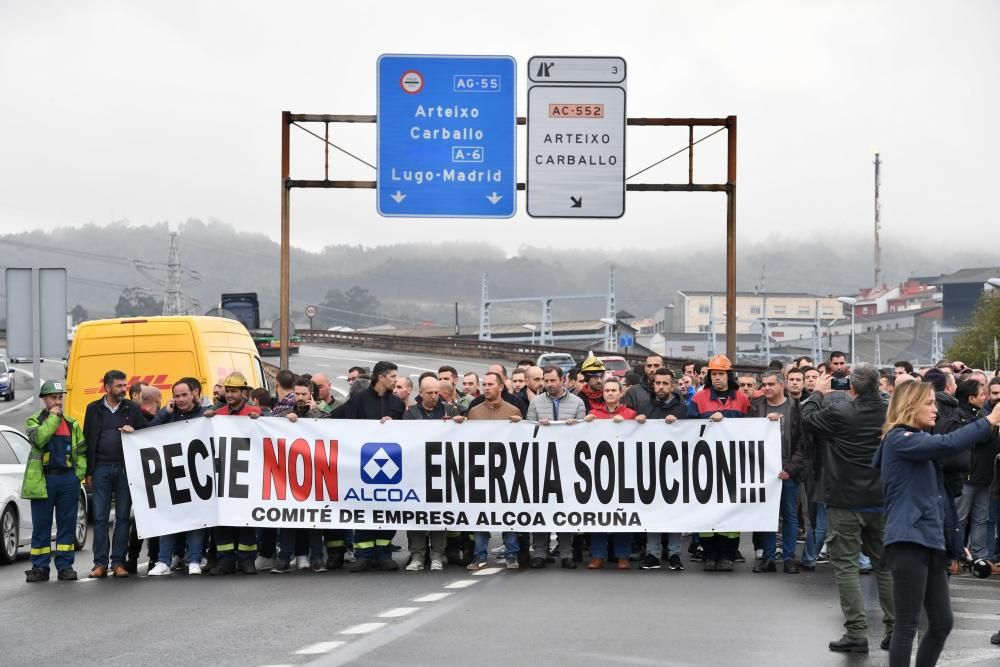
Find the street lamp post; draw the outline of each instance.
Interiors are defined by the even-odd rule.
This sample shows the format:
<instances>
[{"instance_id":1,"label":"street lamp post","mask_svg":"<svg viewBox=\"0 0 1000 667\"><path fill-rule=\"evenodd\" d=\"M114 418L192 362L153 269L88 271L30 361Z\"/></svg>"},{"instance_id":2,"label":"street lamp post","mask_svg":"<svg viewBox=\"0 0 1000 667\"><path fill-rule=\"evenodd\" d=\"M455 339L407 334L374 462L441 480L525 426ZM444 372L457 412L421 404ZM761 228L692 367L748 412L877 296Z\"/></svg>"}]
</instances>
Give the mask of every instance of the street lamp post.
<instances>
[{"instance_id":1,"label":"street lamp post","mask_svg":"<svg viewBox=\"0 0 1000 667\"><path fill-rule=\"evenodd\" d=\"M605 317L598 320L607 326L605 326L606 332L606 337L605 346L609 352L617 352L617 337L614 328L616 324L616 319Z\"/></svg>"},{"instance_id":2,"label":"street lamp post","mask_svg":"<svg viewBox=\"0 0 1000 667\"><path fill-rule=\"evenodd\" d=\"M855 307L857 303L857 299L852 297L838 297L838 301L850 307L851 311L851 337L850 341L851 353L851 366L853 367L856 362L855 339Z\"/></svg>"},{"instance_id":3,"label":"street lamp post","mask_svg":"<svg viewBox=\"0 0 1000 667\"><path fill-rule=\"evenodd\" d=\"M530 344L534 346L535 342L534 335L537 328L535 324L523 324L522 327L530 331Z\"/></svg>"}]
</instances>

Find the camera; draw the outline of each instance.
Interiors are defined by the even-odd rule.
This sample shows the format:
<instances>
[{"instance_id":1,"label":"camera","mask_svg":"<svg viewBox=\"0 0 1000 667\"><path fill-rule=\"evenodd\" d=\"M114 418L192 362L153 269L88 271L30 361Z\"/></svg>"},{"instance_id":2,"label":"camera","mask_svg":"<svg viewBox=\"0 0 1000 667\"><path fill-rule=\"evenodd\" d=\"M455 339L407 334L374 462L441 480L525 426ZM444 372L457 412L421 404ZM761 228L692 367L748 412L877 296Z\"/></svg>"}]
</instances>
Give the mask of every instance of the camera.
<instances>
[{"instance_id":1,"label":"camera","mask_svg":"<svg viewBox=\"0 0 1000 667\"><path fill-rule=\"evenodd\" d=\"M849 376L841 371L833 374L831 381L831 389L845 391L850 389L851 385Z\"/></svg>"}]
</instances>

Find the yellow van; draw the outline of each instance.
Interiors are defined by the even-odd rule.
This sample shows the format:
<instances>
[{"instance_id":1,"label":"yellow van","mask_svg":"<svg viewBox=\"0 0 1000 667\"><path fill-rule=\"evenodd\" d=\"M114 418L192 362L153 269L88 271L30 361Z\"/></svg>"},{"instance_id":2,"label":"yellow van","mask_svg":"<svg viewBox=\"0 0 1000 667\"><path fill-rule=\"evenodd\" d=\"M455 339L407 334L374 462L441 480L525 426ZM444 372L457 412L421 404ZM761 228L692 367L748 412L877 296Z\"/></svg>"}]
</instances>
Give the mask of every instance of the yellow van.
<instances>
[{"instance_id":1,"label":"yellow van","mask_svg":"<svg viewBox=\"0 0 1000 667\"><path fill-rule=\"evenodd\" d=\"M82 422L88 404L101 397L104 391L102 379L106 372L115 369L125 373L129 385L139 381L158 387L168 401L173 383L186 376L197 378L203 386L203 395L210 400L213 385L235 370L243 373L252 387L267 387L267 380L255 345L242 323L231 319L203 316L164 316L87 321L79 325L75 333L67 366L65 411Z\"/></svg>"}]
</instances>

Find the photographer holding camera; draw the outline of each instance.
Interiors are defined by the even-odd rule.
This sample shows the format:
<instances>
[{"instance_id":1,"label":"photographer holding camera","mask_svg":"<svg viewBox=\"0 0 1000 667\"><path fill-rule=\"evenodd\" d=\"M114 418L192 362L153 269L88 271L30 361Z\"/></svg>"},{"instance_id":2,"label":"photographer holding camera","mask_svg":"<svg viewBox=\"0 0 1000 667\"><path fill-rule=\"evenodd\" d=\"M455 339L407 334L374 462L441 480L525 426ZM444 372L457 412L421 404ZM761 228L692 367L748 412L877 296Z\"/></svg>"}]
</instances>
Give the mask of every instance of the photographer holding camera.
<instances>
[{"instance_id":1,"label":"photographer holding camera","mask_svg":"<svg viewBox=\"0 0 1000 667\"><path fill-rule=\"evenodd\" d=\"M834 571L845 621L845 636L828 644L833 652L868 653L868 630L858 562L859 551L863 551L872 560L877 581L885 631L881 646L886 650L895 625L891 575L882 560L884 524L883 493L879 471L870 464L880 442L888 404L879 395L879 371L871 364L860 364L851 370L849 378L831 354L831 368L836 373L839 387L849 383L846 391L835 391L833 387L834 375L823 373L817 381L815 391L801 405L801 421L805 432L813 437L820 472L817 498L827 505L829 555Z\"/></svg>"}]
</instances>

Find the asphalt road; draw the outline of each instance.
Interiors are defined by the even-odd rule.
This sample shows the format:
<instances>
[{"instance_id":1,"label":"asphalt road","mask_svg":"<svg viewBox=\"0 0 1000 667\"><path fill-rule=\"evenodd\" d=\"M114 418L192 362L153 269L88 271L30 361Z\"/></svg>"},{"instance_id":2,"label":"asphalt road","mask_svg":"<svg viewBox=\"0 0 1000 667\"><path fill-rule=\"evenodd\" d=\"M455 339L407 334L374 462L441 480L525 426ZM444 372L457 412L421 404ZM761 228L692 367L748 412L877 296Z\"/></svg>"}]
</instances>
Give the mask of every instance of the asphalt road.
<instances>
[{"instance_id":1,"label":"asphalt road","mask_svg":"<svg viewBox=\"0 0 1000 667\"><path fill-rule=\"evenodd\" d=\"M705 573L689 562L686 572L546 569L511 572L492 568L473 575L454 565L441 572L352 574L347 572L240 575L218 578L180 575L25 584L25 558L0 570L0 665L77 664L132 665L148 663L238 665L354 664L389 665L495 664L608 665L885 665L888 654L876 648L882 634L872 577L862 577L869 610L871 654L852 658L830 653L825 644L841 634L841 617L830 567L799 575L752 574L750 564L739 565L733 574ZM988 636L1000 626L1000 577L983 580L961 575L951 582L956 623L940 665L1000 665L1000 648L988 644ZM92 555L86 550L77 553L77 569L84 577Z\"/></svg>"},{"instance_id":2,"label":"asphalt road","mask_svg":"<svg viewBox=\"0 0 1000 667\"><path fill-rule=\"evenodd\" d=\"M0 423L23 430L26 418L40 407L34 388L31 363L10 364L15 370L15 399L9 402L0 400ZM40 364L40 370L43 380L56 379L61 380L65 379L65 363L60 361L48 360ZM5 356L6 350L0 349L0 356Z\"/></svg>"},{"instance_id":3,"label":"asphalt road","mask_svg":"<svg viewBox=\"0 0 1000 667\"><path fill-rule=\"evenodd\" d=\"M797 575L753 574L748 562L731 574L702 572L696 563L683 572L548 569L511 572L492 567L474 575L455 565L440 573L324 573L190 578L185 575L25 584L26 553L15 564L0 568L0 665L79 664L131 665L151 663L237 665L445 664L704 665L886 665L887 653L878 650L881 628L873 578L862 577L869 613L871 653L866 657L846 657L828 652L826 644L842 634L842 621L831 569ZM1000 627L1000 576L984 580L962 575L951 582L956 623L940 665L999 665L1000 648L988 644L988 636ZM389 358L400 365L400 372L415 376L446 363L482 373L487 362L307 346L291 361L292 370L330 373L343 393L347 368ZM22 406L0 416L0 421L19 425L30 410ZM84 578L92 562L89 549L77 553L76 569ZM43 377L61 368L43 364ZM752 554L747 533L742 551ZM404 565L403 552L395 556Z\"/></svg>"}]
</instances>

